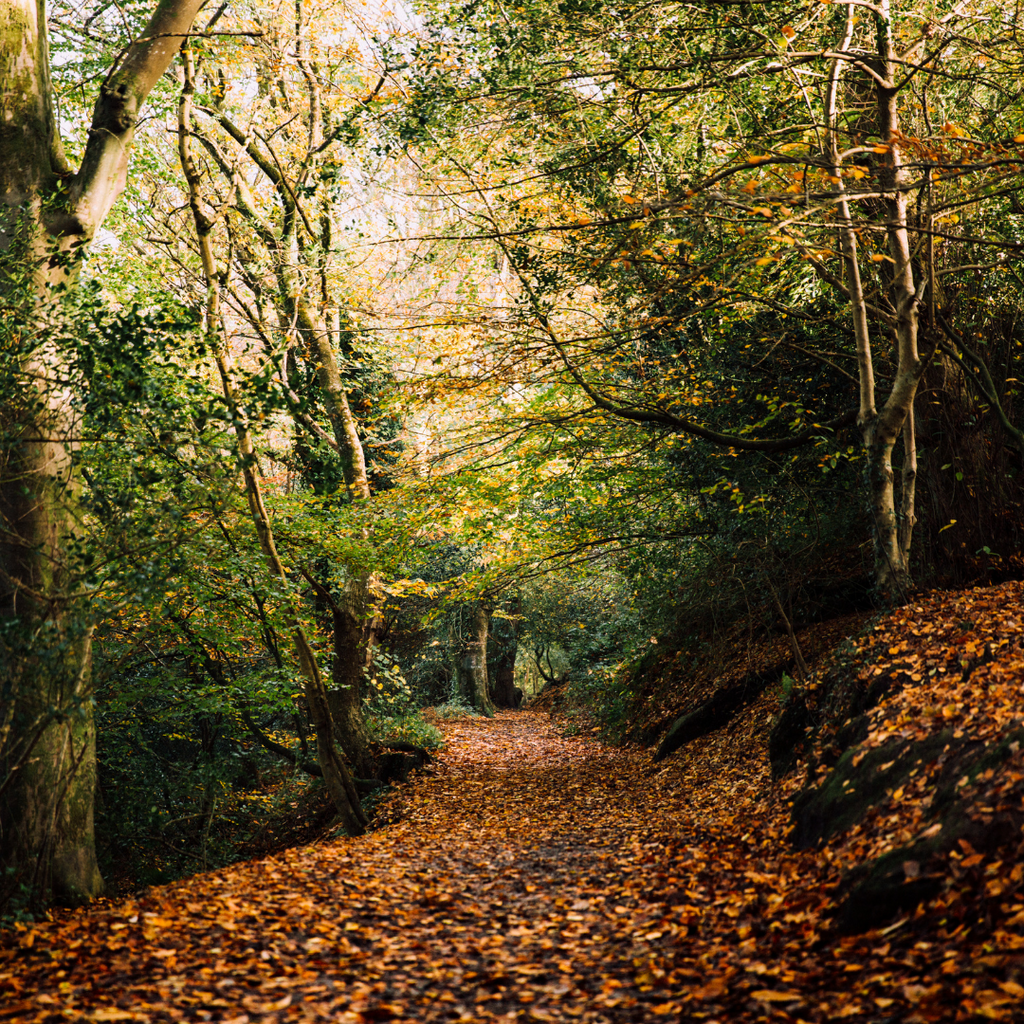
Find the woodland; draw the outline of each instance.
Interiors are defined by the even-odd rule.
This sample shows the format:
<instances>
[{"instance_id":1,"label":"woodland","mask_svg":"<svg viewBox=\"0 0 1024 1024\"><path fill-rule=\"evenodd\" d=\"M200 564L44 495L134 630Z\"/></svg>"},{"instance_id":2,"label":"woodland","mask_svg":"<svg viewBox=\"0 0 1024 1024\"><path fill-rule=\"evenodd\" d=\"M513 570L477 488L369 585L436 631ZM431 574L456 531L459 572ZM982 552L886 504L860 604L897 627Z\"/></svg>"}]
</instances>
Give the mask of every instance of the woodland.
<instances>
[{"instance_id":1,"label":"woodland","mask_svg":"<svg viewBox=\"0 0 1024 1024\"><path fill-rule=\"evenodd\" d=\"M952 1021L1021 1019L1024 993L1024 586L1024 420L1017 401L1024 364L1024 9L991 0L468 1L0 0L0 1020L461 1020Z\"/></svg>"}]
</instances>

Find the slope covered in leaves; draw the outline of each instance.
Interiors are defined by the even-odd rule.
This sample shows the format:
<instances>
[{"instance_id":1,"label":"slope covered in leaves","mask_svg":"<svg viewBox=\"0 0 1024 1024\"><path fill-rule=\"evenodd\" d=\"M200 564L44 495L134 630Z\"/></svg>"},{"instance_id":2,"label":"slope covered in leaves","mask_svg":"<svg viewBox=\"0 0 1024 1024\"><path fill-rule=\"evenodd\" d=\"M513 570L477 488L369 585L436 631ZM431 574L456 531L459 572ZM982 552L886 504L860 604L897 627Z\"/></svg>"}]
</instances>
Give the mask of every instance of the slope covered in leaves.
<instances>
[{"instance_id":1,"label":"slope covered in leaves","mask_svg":"<svg viewBox=\"0 0 1024 1024\"><path fill-rule=\"evenodd\" d=\"M946 881L937 897L870 932L845 936L835 925L842 877L864 857L923 828L915 790L888 794L886 812L815 849L793 850L789 798L805 781L807 766L783 783L772 783L766 750L767 693L728 729L700 739L658 766L642 748L611 749L592 739L560 736L547 717L525 711L447 724L448 747L431 771L395 793L380 811L387 825L363 839L326 841L149 891L138 899L92 909L7 933L0 950L0 1020L425 1021L816 1021L938 1021L1019 1019L1024 993L1024 903L1017 860L959 846L945 858ZM938 688L940 651L967 647L937 622L964 629L958 598L941 597L880 622L852 670L906 670ZM939 720L962 730L996 716L1007 727L1013 714L997 687L992 698L958 689L944 704L925 694ZM975 601L971 625L982 652L1020 594L1020 588ZM880 710L868 741L892 721L914 730L931 720L903 705L911 688L893 696L895 718ZM1007 787L1021 767L1017 752L979 786ZM992 667L1020 656L1015 639L992 647ZM1011 665L1002 681L1020 687L1020 673Z\"/></svg>"}]
</instances>

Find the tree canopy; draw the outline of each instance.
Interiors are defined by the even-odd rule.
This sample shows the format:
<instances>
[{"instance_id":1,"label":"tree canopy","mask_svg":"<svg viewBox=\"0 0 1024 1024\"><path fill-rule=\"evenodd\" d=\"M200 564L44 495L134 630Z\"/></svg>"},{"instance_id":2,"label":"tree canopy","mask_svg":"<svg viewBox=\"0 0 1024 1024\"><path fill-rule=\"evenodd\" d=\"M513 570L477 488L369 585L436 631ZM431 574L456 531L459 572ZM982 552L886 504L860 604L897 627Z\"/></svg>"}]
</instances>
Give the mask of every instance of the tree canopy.
<instances>
[{"instance_id":1,"label":"tree canopy","mask_svg":"<svg viewBox=\"0 0 1024 1024\"><path fill-rule=\"evenodd\" d=\"M1020 573L1021 174L1024 132L1019 13L998 3L608 3L586 0L421 5L397 11L307 0L288 5L53 5L48 34L21 0L0 0L11 14L0 40L0 66L24 75L24 98L5 91L0 142L0 353L0 604L4 710L0 725L0 824L13 837L5 891L95 895L94 788L139 766L146 782L105 798L100 842L108 859L130 820L181 857L225 805L240 815L246 778L274 758L322 775L349 830L365 826L360 800L430 733L408 714L423 703L516 704L516 684L576 675L618 728L628 671L658 645L745 612L794 636L792 622L846 602L901 603L921 585Z\"/></svg>"}]
</instances>

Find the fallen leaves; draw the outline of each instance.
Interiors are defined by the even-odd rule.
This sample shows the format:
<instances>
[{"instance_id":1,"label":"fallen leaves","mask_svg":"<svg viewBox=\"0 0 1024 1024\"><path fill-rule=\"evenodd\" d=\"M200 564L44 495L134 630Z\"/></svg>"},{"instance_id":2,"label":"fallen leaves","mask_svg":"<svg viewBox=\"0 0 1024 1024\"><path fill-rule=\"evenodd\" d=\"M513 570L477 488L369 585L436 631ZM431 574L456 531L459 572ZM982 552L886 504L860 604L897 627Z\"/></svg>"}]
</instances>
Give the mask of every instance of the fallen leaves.
<instances>
[{"instance_id":1,"label":"fallen leaves","mask_svg":"<svg viewBox=\"0 0 1024 1024\"><path fill-rule=\"evenodd\" d=\"M764 738L774 699L767 693L721 732L697 741L654 769L648 751L559 735L545 715L505 712L492 721L468 719L446 724L448 746L434 767L388 797L380 815L392 824L360 839L316 843L9 932L0 938L0 1021L341 1021L577 1021L597 1023L655 1020L952 1021L1017 1019L1024 994L1024 868L963 842L947 857L948 882L936 898L872 933L840 937L833 927L835 887L857 860L909 837L938 834L921 814L923 772L891 794L878 816L816 850L797 852L789 846L789 789L771 784ZM905 610L883 621L859 653L856 670L903 674L885 713L872 713L871 735L920 737L936 726L997 738L1016 712L1010 697L1021 685L1008 623L1022 621L1020 589ZM963 784L985 810L1015 797L1011 765ZM908 858L898 865L908 884L929 875L934 866ZM925 716L923 706L954 710Z\"/></svg>"}]
</instances>

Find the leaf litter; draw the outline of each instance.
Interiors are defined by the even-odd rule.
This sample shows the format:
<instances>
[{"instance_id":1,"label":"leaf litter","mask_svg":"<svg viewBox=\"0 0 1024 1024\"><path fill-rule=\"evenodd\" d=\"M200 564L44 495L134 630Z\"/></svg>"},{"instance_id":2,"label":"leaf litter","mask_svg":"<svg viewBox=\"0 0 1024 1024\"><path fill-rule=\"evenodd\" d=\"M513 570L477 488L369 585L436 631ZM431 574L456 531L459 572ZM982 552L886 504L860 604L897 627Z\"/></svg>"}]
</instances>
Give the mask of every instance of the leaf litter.
<instances>
[{"instance_id":1,"label":"leaf litter","mask_svg":"<svg viewBox=\"0 0 1024 1024\"><path fill-rule=\"evenodd\" d=\"M790 842L792 797L829 768L811 759L781 783L771 782L764 723L777 711L778 698L766 693L727 729L703 738L659 765L640 747L611 748L590 737L561 735L551 717L532 710L443 723L448 745L435 764L386 798L379 812L383 827L363 838L325 840L14 930L0 935L0 1021L339 1021L699 1021L914 1022L1024 1019L1024 898L1019 838L991 852L959 844L940 863L906 864L907 879L944 871L940 895L864 934L844 935L835 927L838 886L855 866L926 831L931 765L864 822L812 850L795 850ZM961 743L993 744L1020 725L1022 586L1010 584L984 591L931 595L882 619L846 656L859 686L885 672L893 678L892 693L872 712L864 750L900 735L917 738L946 728ZM1024 766L1017 748L998 767L964 783L979 819L1021 813Z\"/></svg>"}]
</instances>

